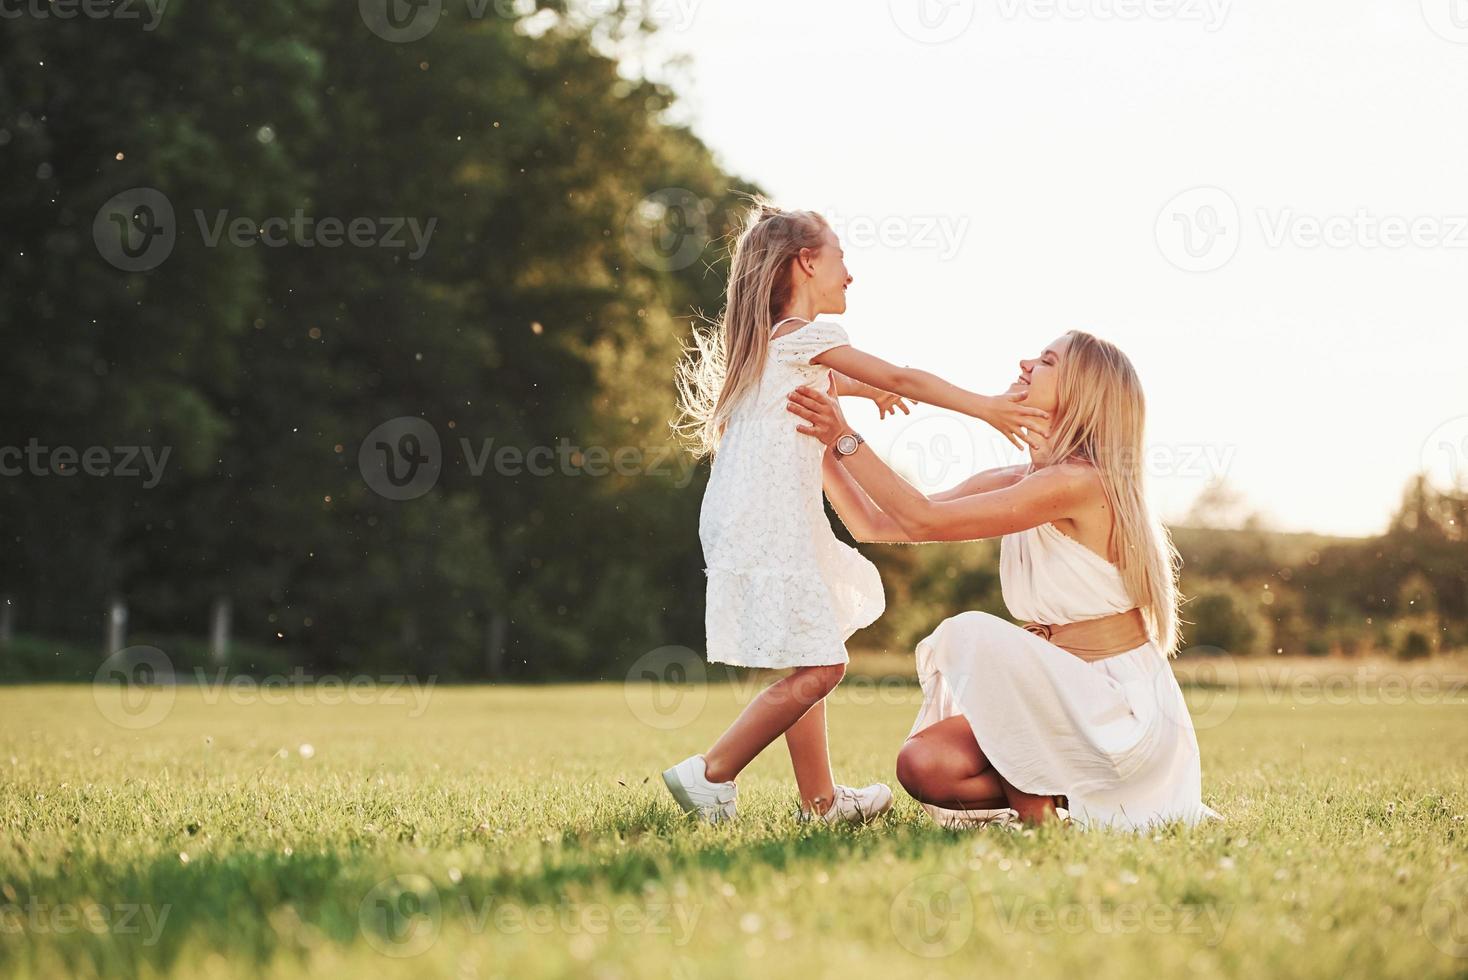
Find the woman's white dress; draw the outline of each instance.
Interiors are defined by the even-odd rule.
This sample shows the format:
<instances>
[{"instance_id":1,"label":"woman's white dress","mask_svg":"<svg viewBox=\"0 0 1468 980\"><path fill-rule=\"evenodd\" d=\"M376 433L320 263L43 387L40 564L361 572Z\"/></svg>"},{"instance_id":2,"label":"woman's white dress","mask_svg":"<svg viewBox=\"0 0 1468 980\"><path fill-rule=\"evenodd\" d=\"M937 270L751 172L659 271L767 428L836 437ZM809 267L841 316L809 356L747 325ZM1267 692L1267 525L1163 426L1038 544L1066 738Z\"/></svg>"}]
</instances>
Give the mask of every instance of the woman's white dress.
<instances>
[{"instance_id":1,"label":"woman's white dress","mask_svg":"<svg viewBox=\"0 0 1468 980\"><path fill-rule=\"evenodd\" d=\"M917 647L917 665L925 699L912 733L953 715L964 715L992 766L1018 790L1037 795L1067 795L1072 819L1079 824L1138 829L1173 820L1189 824L1220 816L1202 802L1199 751L1190 715L1167 659L1153 643L1095 662L1086 662L1017 625L983 612L966 612L945 621ZM1019 620L1057 625L1093 619L1134 608L1116 566L1048 523L1003 537L1001 545L1001 587L1008 611ZM973 824L982 815L924 805L937 822L955 826Z\"/></svg>"},{"instance_id":2,"label":"woman's white dress","mask_svg":"<svg viewBox=\"0 0 1468 980\"><path fill-rule=\"evenodd\" d=\"M885 607L878 571L868 560L836 538L824 509L820 442L795 431L801 420L786 409L788 393L803 384L825 389L831 372L810 359L850 341L840 325L817 320L771 341L759 387L747 394L733 412L719 446L701 508L700 533L707 573L706 640L709 662L766 668L843 664L848 660L845 643L852 633L878 619Z\"/></svg>"}]
</instances>

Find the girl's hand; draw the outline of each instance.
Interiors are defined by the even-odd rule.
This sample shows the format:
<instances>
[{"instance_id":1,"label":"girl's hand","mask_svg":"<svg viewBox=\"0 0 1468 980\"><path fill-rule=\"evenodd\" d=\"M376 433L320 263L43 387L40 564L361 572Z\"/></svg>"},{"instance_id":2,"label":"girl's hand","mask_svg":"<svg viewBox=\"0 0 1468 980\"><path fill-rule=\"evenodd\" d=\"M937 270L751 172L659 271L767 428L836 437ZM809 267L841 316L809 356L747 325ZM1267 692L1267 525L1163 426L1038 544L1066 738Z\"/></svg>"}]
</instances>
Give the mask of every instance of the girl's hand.
<instances>
[{"instance_id":1,"label":"girl's hand","mask_svg":"<svg viewBox=\"0 0 1468 980\"><path fill-rule=\"evenodd\" d=\"M910 408L906 400L902 396L867 385L868 391L864 394L873 401L879 409L880 419L885 419L890 412L894 417L899 409L906 415L910 415Z\"/></svg>"},{"instance_id":2,"label":"girl's hand","mask_svg":"<svg viewBox=\"0 0 1468 980\"><path fill-rule=\"evenodd\" d=\"M1040 449L1042 438L1048 436L1049 413L1019 404L1027 398L1027 392L1021 391L987 398L988 406L980 417L999 432L1017 448L1022 450L1028 445L1031 450Z\"/></svg>"},{"instance_id":3,"label":"girl's hand","mask_svg":"<svg viewBox=\"0 0 1468 980\"><path fill-rule=\"evenodd\" d=\"M831 385L836 395L841 396L869 398L878 406L881 419L885 419L889 413L895 415L899 409L905 414L911 414L907 403L902 396L881 389L867 383L858 381L834 369L831 373Z\"/></svg>"}]
</instances>

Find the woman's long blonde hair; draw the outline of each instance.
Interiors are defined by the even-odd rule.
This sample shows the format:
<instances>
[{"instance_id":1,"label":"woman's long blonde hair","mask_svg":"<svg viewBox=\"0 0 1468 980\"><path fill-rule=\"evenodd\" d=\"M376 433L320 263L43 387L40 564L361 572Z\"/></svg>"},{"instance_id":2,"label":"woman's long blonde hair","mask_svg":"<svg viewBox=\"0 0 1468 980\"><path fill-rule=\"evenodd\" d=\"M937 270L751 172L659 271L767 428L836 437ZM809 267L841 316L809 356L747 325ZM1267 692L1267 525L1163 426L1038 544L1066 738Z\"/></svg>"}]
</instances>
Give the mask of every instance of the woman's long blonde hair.
<instances>
[{"instance_id":1,"label":"woman's long blonde hair","mask_svg":"<svg viewBox=\"0 0 1468 980\"><path fill-rule=\"evenodd\" d=\"M676 372L681 416L673 425L697 458L714 454L735 406L757 385L766 360L772 327L791 301L793 290L792 264L803 249L820 249L828 223L818 214L807 211L784 211L757 198L749 212L734 249L724 311L718 321L707 328L695 326L693 340Z\"/></svg>"},{"instance_id":2,"label":"woman's long blonde hair","mask_svg":"<svg viewBox=\"0 0 1468 980\"><path fill-rule=\"evenodd\" d=\"M1166 656L1174 656L1180 644L1179 598L1177 580L1180 558L1167 529L1153 516L1147 502L1144 484L1145 397L1131 360L1114 345L1081 330L1067 332L1068 346L1057 370L1057 405L1044 466L1076 458L1090 462L1099 474L1113 514L1112 538L1117 542L1118 563L1126 589L1141 610L1155 644Z\"/></svg>"}]
</instances>

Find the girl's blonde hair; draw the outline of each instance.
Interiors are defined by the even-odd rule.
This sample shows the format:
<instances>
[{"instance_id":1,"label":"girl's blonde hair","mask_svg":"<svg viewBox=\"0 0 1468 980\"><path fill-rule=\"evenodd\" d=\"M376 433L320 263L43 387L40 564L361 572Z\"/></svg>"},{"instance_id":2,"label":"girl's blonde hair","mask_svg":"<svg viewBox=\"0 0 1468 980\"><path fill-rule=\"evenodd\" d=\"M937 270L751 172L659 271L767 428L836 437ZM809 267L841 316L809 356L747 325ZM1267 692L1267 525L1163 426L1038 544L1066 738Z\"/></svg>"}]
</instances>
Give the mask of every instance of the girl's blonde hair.
<instances>
[{"instance_id":1,"label":"girl's blonde hair","mask_svg":"<svg viewBox=\"0 0 1468 980\"><path fill-rule=\"evenodd\" d=\"M792 300L793 288L792 264L803 249L819 249L829 226L823 217L810 211L784 211L759 199L750 210L733 252L725 306L720 320L709 328L695 327L692 341L676 371L681 414L674 426L697 458L714 454L735 407L758 383L765 363L773 325Z\"/></svg>"},{"instance_id":2,"label":"girl's blonde hair","mask_svg":"<svg viewBox=\"0 0 1468 980\"><path fill-rule=\"evenodd\" d=\"M1129 359L1116 346L1081 330L1067 332L1068 348L1060 361L1057 380L1057 405L1044 466L1075 458L1090 462L1099 474L1113 514L1113 539L1117 539L1118 564L1128 593L1141 609L1152 638L1164 655L1174 656L1180 644L1179 599L1177 580L1180 558L1167 529L1151 513L1145 494L1143 463L1145 400L1140 381Z\"/></svg>"}]
</instances>

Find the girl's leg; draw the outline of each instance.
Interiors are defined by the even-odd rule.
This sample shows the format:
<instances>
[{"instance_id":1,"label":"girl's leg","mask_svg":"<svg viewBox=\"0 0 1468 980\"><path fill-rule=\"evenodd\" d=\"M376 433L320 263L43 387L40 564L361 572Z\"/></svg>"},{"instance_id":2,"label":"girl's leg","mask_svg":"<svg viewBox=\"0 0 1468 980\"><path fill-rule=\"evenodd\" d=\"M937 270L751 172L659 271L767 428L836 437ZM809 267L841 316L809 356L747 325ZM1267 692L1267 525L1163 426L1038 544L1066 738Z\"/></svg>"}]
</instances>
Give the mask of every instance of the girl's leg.
<instances>
[{"instance_id":1,"label":"girl's leg","mask_svg":"<svg viewBox=\"0 0 1468 980\"><path fill-rule=\"evenodd\" d=\"M844 675L845 666L835 665L798 668L760 693L728 729L704 755L706 778L712 782L731 781L767 746L801 720L808 711L834 689Z\"/></svg>"},{"instance_id":2,"label":"girl's leg","mask_svg":"<svg viewBox=\"0 0 1468 980\"><path fill-rule=\"evenodd\" d=\"M792 726L784 733L801 796L803 810L822 814L833 803L835 792L828 751L825 700L821 700L814 705Z\"/></svg>"}]
</instances>

